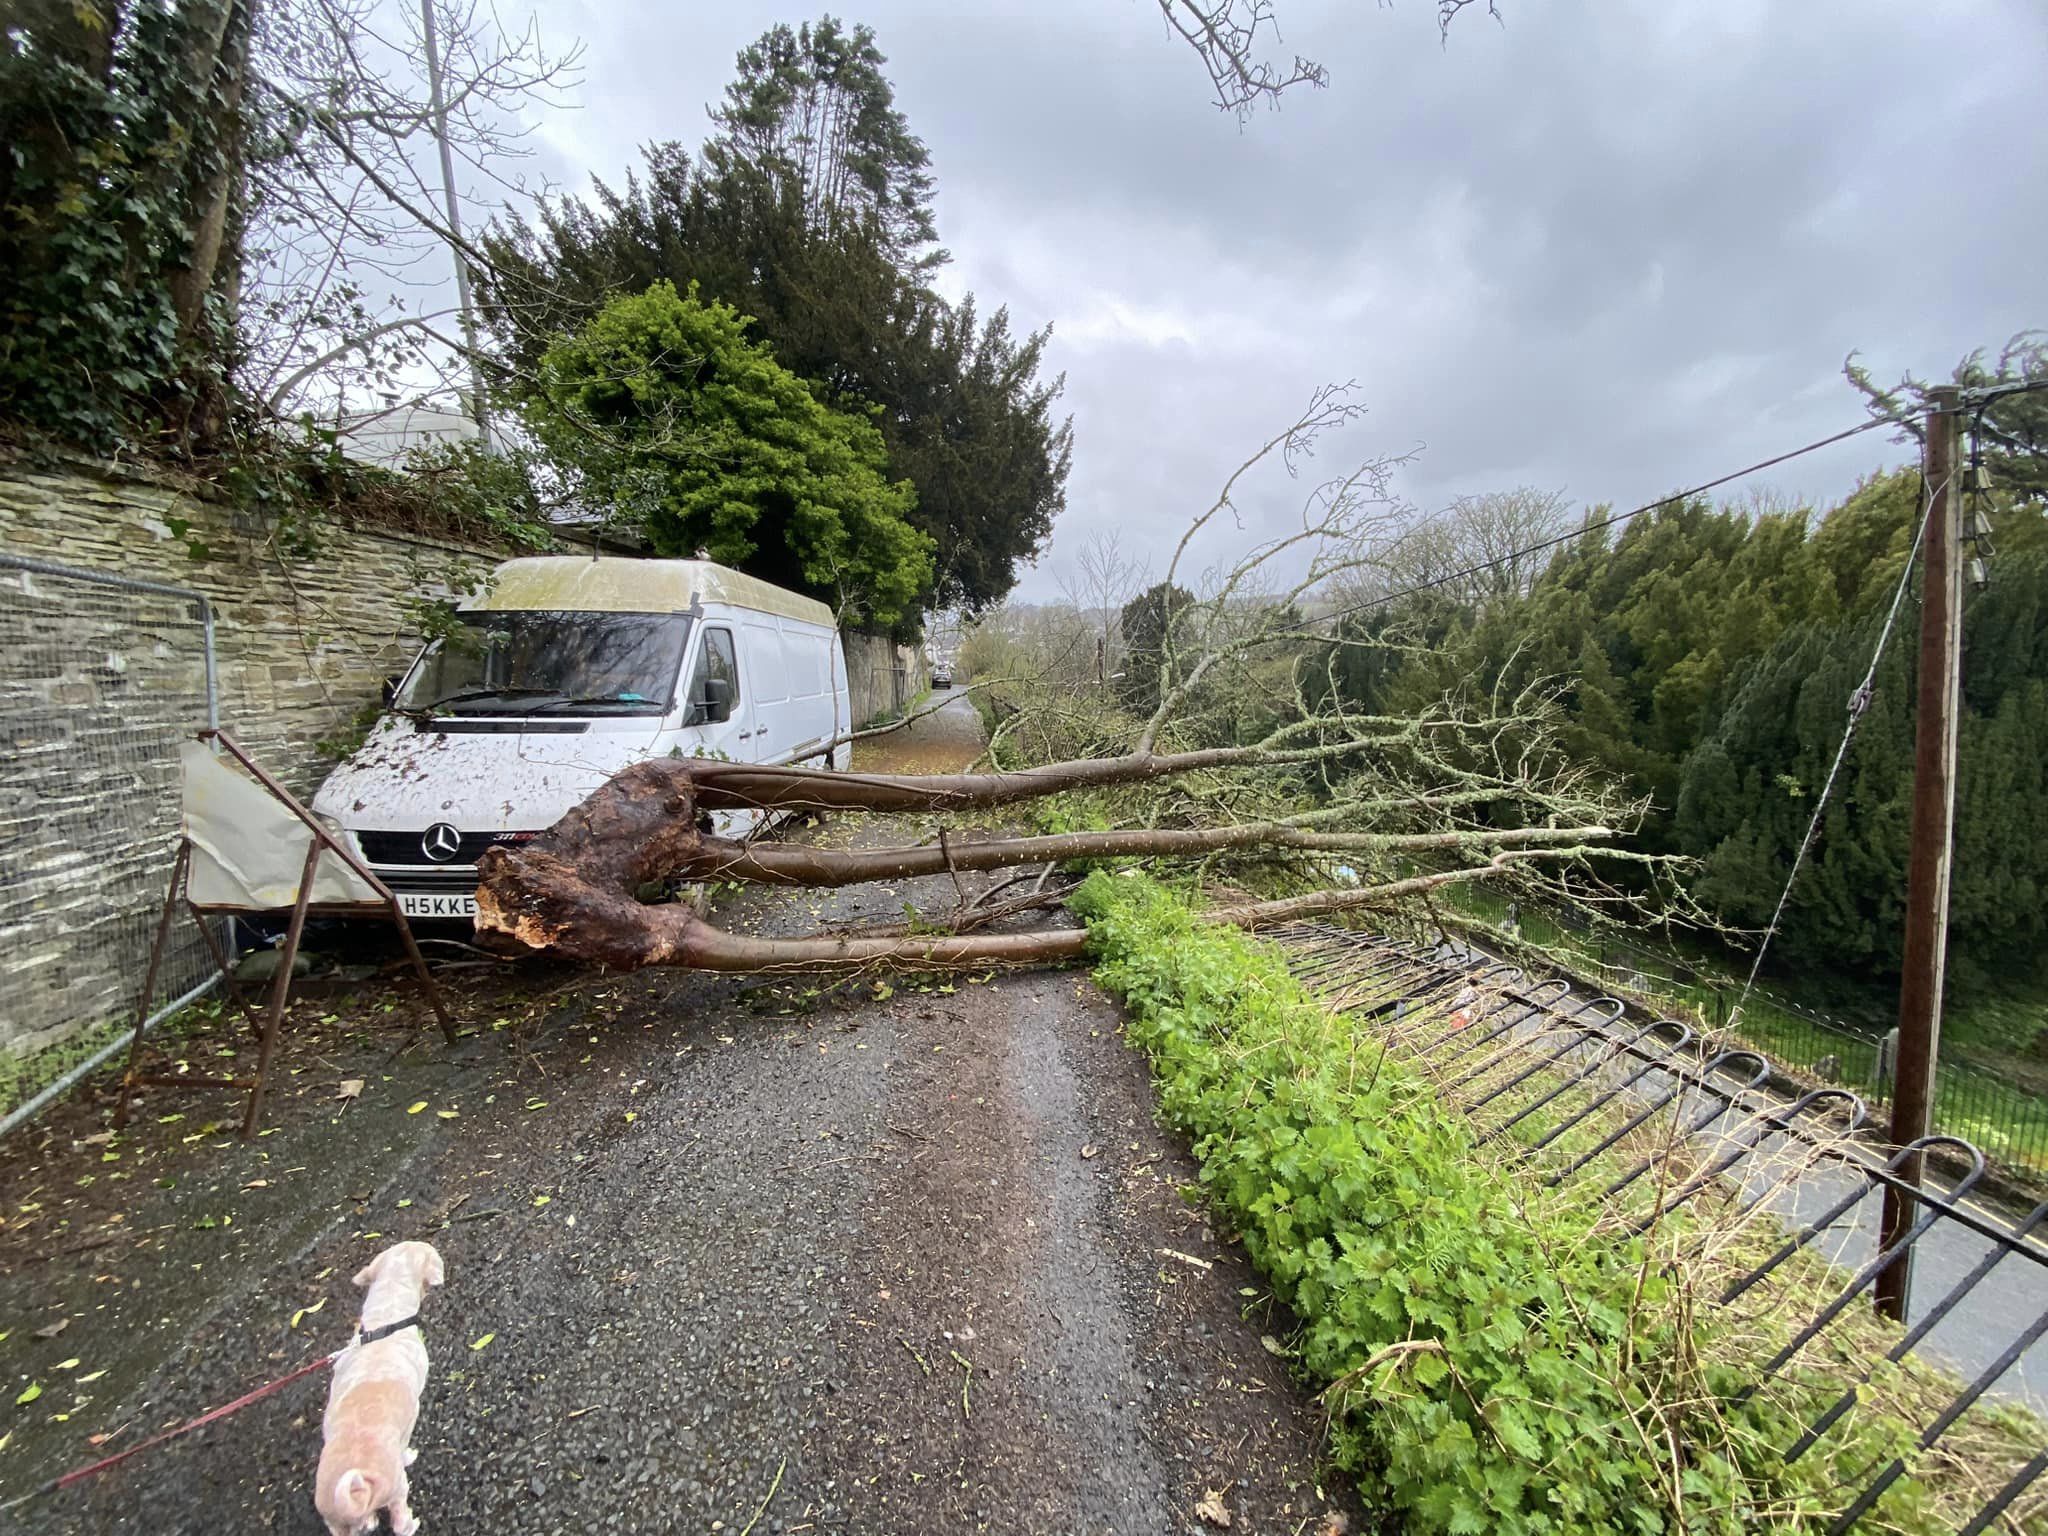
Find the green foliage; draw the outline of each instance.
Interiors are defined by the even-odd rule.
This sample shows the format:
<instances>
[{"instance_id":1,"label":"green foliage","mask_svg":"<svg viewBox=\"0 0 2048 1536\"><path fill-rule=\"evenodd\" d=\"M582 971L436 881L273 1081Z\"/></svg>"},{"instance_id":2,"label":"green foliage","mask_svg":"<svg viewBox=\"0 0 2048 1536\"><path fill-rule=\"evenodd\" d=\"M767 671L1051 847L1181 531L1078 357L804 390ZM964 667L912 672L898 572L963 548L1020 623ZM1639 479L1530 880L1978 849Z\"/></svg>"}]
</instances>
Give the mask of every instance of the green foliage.
<instances>
[{"instance_id":1,"label":"green foliage","mask_svg":"<svg viewBox=\"0 0 2048 1536\"><path fill-rule=\"evenodd\" d=\"M523 450L494 450L475 437L430 443L407 451L404 470L417 492L431 504L448 527L481 541L529 553L549 551L556 546L555 532L539 510L532 482L533 468Z\"/></svg>"},{"instance_id":2,"label":"green foliage","mask_svg":"<svg viewBox=\"0 0 2048 1536\"><path fill-rule=\"evenodd\" d=\"M706 155L720 172L747 169L796 191L809 223L830 227L853 222L877 233L893 259L930 267L945 260L945 253L915 254L938 239L931 204L934 187L927 151L896 106L872 28L858 24L849 32L829 13L814 24L776 25L737 55L738 74L711 115L723 132L707 145Z\"/></svg>"},{"instance_id":3,"label":"green foliage","mask_svg":"<svg viewBox=\"0 0 2048 1536\"><path fill-rule=\"evenodd\" d=\"M1148 878L1095 873L1072 900L1090 927L1100 981L1129 1007L1128 1037L1151 1057L1165 1119L1192 1138L1204 1188L1303 1327L1294 1347L1304 1372L1333 1388L1332 1444L1342 1464L1376 1473L1413 1532L1590 1533L1825 1529L1843 1479L1911 1446L1909 1426L1870 1409L1788 1469L1773 1451L1798 1434L1791 1403L1754 1398L1738 1410L1713 1401L1745 1380L1708 1319L1697 1318L1673 1273L1601 1218L1599 1203L1548 1188L1477 1152L1463 1121L1397 1060L1303 994L1273 950L1202 921ZM1939 1530L1911 1477L1884 1504L1894 1530ZM1811 1388L1818 1405L1840 1387L1823 1378Z\"/></svg>"},{"instance_id":4,"label":"green foliage","mask_svg":"<svg viewBox=\"0 0 2048 1536\"><path fill-rule=\"evenodd\" d=\"M1983 460L1999 492L2036 501L2048 500L2048 390L2009 393L1988 403L1981 412L1972 412L1972 426L1983 438ZM2005 385L2048 382L2048 342L2041 331L2025 331L2012 336L1989 363L1984 349L1975 350L1958 363L1948 382L1961 387L1984 389ZM1892 420L1907 413L1922 417L1929 407L1930 383L1908 374L1896 388L1879 387L1852 353L1843 370L1850 382L1864 397L1872 415ZM1901 441L1920 441L1923 432L1918 421L1907 421L1900 434Z\"/></svg>"},{"instance_id":5,"label":"green foliage","mask_svg":"<svg viewBox=\"0 0 2048 1536\"><path fill-rule=\"evenodd\" d=\"M105 0L34 0L0 32L0 256L0 417L69 442L107 450L170 419L190 432L193 413L207 407L221 371L225 319L203 291L210 261L194 247L204 199L225 171L231 152L248 22L247 7L232 0L138 0L124 7Z\"/></svg>"},{"instance_id":6,"label":"green foliage","mask_svg":"<svg viewBox=\"0 0 2048 1536\"><path fill-rule=\"evenodd\" d=\"M1758 928L1770 919L1841 738L1850 694L1860 683L1910 550L1922 492L1916 470L1874 475L1824 516L1770 507L1670 504L1612 531L1593 530L1561 548L1527 592L1465 601L1427 592L1349 620L1344 644L1310 659L1308 677L1330 675L1344 704L1368 711L1412 711L1449 693L1470 697L1548 685L1560 690L1573 755L1618 775L1652 801L1641 839L1650 849L1702 860L1693 892L1729 924ZM1995 493L1987 499L1999 538L1988 590L1967 597L1965 691L1951 956L1959 985L1982 985L2002 970L2039 974L2048 853L2029 830L2048 819L2048 756L2042 702L2048 695L2048 524L2042 504ZM1913 607L1909 602L1776 945L1784 964L1869 979L1895 972L1899 959L1913 730Z\"/></svg>"},{"instance_id":7,"label":"green foliage","mask_svg":"<svg viewBox=\"0 0 2048 1536\"><path fill-rule=\"evenodd\" d=\"M315 753L331 762L339 762L359 750L385 712L386 707L382 701L373 699L362 704L333 732L316 740L313 745Z\"/></svg>"},{"instance_id":8,"label":"green foliage","mask_svg":"<svg viewBox=\"0 0 2048 1536\"><path fill-rule=\"evenodd\" d=\"M748 339L767 345L786 368L817 385L825 402L850 411L875 407L893 479L909 479L918 491L909 520L934 542L935 560L924 606L984 611L1012 590L1019 565L1041 548L1063 506L1071 458L1071 425L1053 414L1065 381L1040 377L1049 331L1016 336L1003 309L982 317L972 298L950 305L930 289L925 276L869 219L818 219L807 210L805 187L754 160L724 156L708 168L671 143L648 148L644 173L631 174L622 193L601 186L591 205L566 200L544 209L537 229L518 226L487 241L495 269L485 283L490 325L516 371L531 375L554 336L580 327L618 292L639 292L661 279L731 305L750 317Z\"/></svg>"},{"instance_id":9,"label":"green foliage","mask_svg":"<svg viewBox=\"0 0 2048 1536\"><path fill-rule=\"evenodd\" d=\"M1117 691L1126 708L1143 717L1157 709L1161 696L1162 667L1171 675L1167 645L1177 619L1196 602L1191 592L1176 585L1161 581L1126 603L1120 613L1120 629L1125 645L1124 675Z\"/></svg>"},{"instance_id":10,"label":"green foliage","mask_svg":"<svg viewBox=\"0 0 2048 1536\"><path fill-rule=\"evenodd\" d=\"M2048 530L2037 515L2010 515L1992 586L1970 598L1964 611L1965 709L1960 732L1956 857L1950 903L1951 947L1961 982L1982 984L2002 972L2034 973L2048 930L2048 845L2037 835L2048 805ZM1686 766L1677 819L1681 840L1707 860L1699 892L1733 920L1754 925L1767 920L1840 740L1848 695L1861 682L1883 615L1873 612L1857 622L1804 625L1786 634L1735 679L1728 701ZM1916 659L1910 628L1890 649L1789 913L1783 944L1787 963L1892 972L1899 965L1912 772Z\"/></svg>"},{"instance_id":11,"label":"green foliage","mask_svg":"<svg viewBox=\"0 0 2048 1536\"><path fill-rule=\"evenodd\" d=\"M849 617L887 626L912 612L931 576L930 541L906 520L916 496L908 482L889 483L881 436L867 417L829 408L763 347L746 339L746 318L728 305L683 296L663 280L642 293L614 298L577 335L560 338L541 358L539 381L525 401L528 422L557 463L571 468L592 501L643 527L664 555L704 554L772 581L817 594Z\"/></svg>"}]
</instances>

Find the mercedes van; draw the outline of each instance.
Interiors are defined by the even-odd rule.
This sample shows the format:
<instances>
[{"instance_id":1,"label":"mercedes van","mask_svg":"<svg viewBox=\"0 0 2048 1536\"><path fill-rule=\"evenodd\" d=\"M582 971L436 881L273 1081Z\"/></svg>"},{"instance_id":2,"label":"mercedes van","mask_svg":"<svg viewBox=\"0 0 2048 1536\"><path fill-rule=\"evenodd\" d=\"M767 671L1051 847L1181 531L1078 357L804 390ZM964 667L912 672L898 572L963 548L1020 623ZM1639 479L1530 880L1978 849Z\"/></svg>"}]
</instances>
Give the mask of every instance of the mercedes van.
<instances>
[{"instance_id":1,"label":"mercedes van","mask_svg":"<svg viewBox=\"0 0 2048 1536\"><path fill-rule=\"evenodd\" d=\"M538 556L506 562L456 612L454 630L428 644L391 691L388 707L361 748L331 773L313 800L315 814L344 835L397 896L408 918L466 919L474 916L477 859L487 847L530 841L621 769L655 757L703 755L749 762L846 767L850 709L844 651L826 605L708 561ZM721 831L745 825L745 816L720 813Z\"/></svg>"}]
</instances>

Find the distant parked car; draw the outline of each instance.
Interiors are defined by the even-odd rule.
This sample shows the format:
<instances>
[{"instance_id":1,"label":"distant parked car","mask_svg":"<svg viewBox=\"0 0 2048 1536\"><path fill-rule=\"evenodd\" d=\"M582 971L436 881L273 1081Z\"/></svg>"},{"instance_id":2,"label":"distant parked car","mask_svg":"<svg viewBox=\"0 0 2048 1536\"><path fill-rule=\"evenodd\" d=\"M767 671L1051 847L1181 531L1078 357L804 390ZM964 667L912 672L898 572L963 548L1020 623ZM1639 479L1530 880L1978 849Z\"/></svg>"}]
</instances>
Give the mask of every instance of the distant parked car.
<instances>
[{"instance_id":1,"label":"distant parked car","mask_svg":"<svg viewBox=\"0 0 2048 1536\"><path fill-rule=\"evenodd\" d=\"M954 682L951 664L942 662L934 664L931 674L931 685L935 688L951 688Z\"/></svg>"}]
</instances>

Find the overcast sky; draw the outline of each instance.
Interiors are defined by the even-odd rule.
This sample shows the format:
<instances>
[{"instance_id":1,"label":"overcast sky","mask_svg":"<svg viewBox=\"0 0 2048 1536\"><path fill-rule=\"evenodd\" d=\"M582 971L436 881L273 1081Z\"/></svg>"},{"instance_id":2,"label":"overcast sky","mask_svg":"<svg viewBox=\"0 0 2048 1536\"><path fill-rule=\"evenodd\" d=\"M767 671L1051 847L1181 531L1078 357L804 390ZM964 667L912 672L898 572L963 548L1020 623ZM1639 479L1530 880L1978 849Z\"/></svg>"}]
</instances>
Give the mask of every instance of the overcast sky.
<instances>
[{"instance_id":1,"label":"overcast sky","mask_svg":"<svg viewBox=\"0 0 2048 1536\"><path fill-rule=\"evenodd\" d=\"M1634 503L1857 422L1862 405L1839 376L1844 353L1859 348L1880 376L1947 371L1963 352L2048 320L2048 137L2040 111L2048 64L2048 7L2033 0L1606 0L1500 0L1504 25L1468 13L1441 46L1427 0L1277 0L1286 45L1329 66L1328 90L1297 90L1243 126L1215 109L1200 61L1165 29L1154 0L1041 0L1012 5L867 0L832 13L875 27L902 110L932 152L948 291L1007 306L1021 326L1053 325L1052 366L1066 372L1076 445L1066 515L1020 596L1043 599L1092 533L1115 526L1161 570L1179 528L1251 446L1286 422L1320 382L1355 379L1371 414L1319 463L1422 448L1399 487L1425 511L1463 493L1532 483L1586 502ZM619 178L647 140L700 142L737 50L771 24L818 14L786 5L547 0L540 16L550 42L581 38L587 49L577 108L543 124L541 167L569 188ZM1825 501L1903 451L1872 435L1775 472L1765 484ZM1260 485L1250 518L1274 527L1299 506L1284 482Z\"/></svg>"}]
</instances>

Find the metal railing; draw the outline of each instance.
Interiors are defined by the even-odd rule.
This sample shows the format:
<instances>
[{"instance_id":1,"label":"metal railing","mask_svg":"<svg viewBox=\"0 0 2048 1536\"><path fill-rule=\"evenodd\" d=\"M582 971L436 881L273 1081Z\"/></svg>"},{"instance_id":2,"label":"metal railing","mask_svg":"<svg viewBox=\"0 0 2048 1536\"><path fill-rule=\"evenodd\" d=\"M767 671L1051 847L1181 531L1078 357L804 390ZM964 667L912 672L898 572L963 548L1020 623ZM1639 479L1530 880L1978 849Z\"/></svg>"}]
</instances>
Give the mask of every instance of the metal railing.
<instances>
[{"instance_id":1,"label":"metal railing","mask_svg":"<svg viewBox=\"0 0 2048 1536\"><path fill-rule=\"evenodd\" d=\"M1893 1150L1858 1135L1870 1118L1865 1102L1848 1088L1823 1084L1792 1097L1771 1092L1772 1065L1761 1052L1670 1018L1632 1025L1620 999L1578 996L1563 978L1532 980L1521 968L1458 946L1394 940L1315 923L1272 930L1305 987L1406 1058L1471 1125L1477 1145L1526 1162L1547 1186L1582 1188L1613 1209L1624 1229L1645 1233L1699 1203L1718 1207L1702 1245L1741 1225L1748 1246L1691 1250L1719 1308L1751 1307L1780 1326L1758 1337L1782 1341L1727 1398L1732 1406L1798 1378L1793 1436L1776 1450L1790 1464L1823 1445L1872 1391L1880 1365L1918 1369L1913 1457L1933 1458L2017 1399L2048 1400L2048 1250L2037 1240L2048 1204L2015 1221L1970 1200L1987 1164L1971 1143L1942 1134ZM2048 1446L2037 1445L1999 1461L1960 1495L1962 1532L2031 1528L2048 1517L2048 1500L2037 1486L2048 1465ZM1887 1457L1857 1473L1829 1529L1855 1528L1909 1472L1906 1457ZM1869 1307L1882 1274L1915 1271L1898 1329L1872 1335ZM1880 1245L1878 1209L1887 1186L1912 1195L1915 1215L1893 1243ZM1922 1186L1900 1177L1924 1153L1954 1172ZM2009 1431L2000 1444L2025 1446Z\"/></svg>"},{"instance_id":2,"label":"metal railing","mask_svg":"<svg viewBox=\"0 0 2048 1536\"><path fill-rule=\"evenodd\" d=\"M1505 929L1495 913L1476 906L1481 922L1544 946L1535 929L1547 923L1570 937L1572 949L1564 958L1617 992L1652 1008L1683 1008L1693 1013L1702 1028L1730 1033L1767 1054L1776 1066L1815 1084L1849 1087L1873 1107L1890 1104L1891 1052L1886 1030L1813 1010L1758 988L1737 1008L1741 989L1673 956L1600 932L1560 911L1527 912L1513 929ZM1935 1129L1975 1141L1998 1165L2036 1186L2048 1180L2048 1098L1969 1058L1967 1051L1945 1042L1932 1119Z\"/></svg>"}]
</instances>

